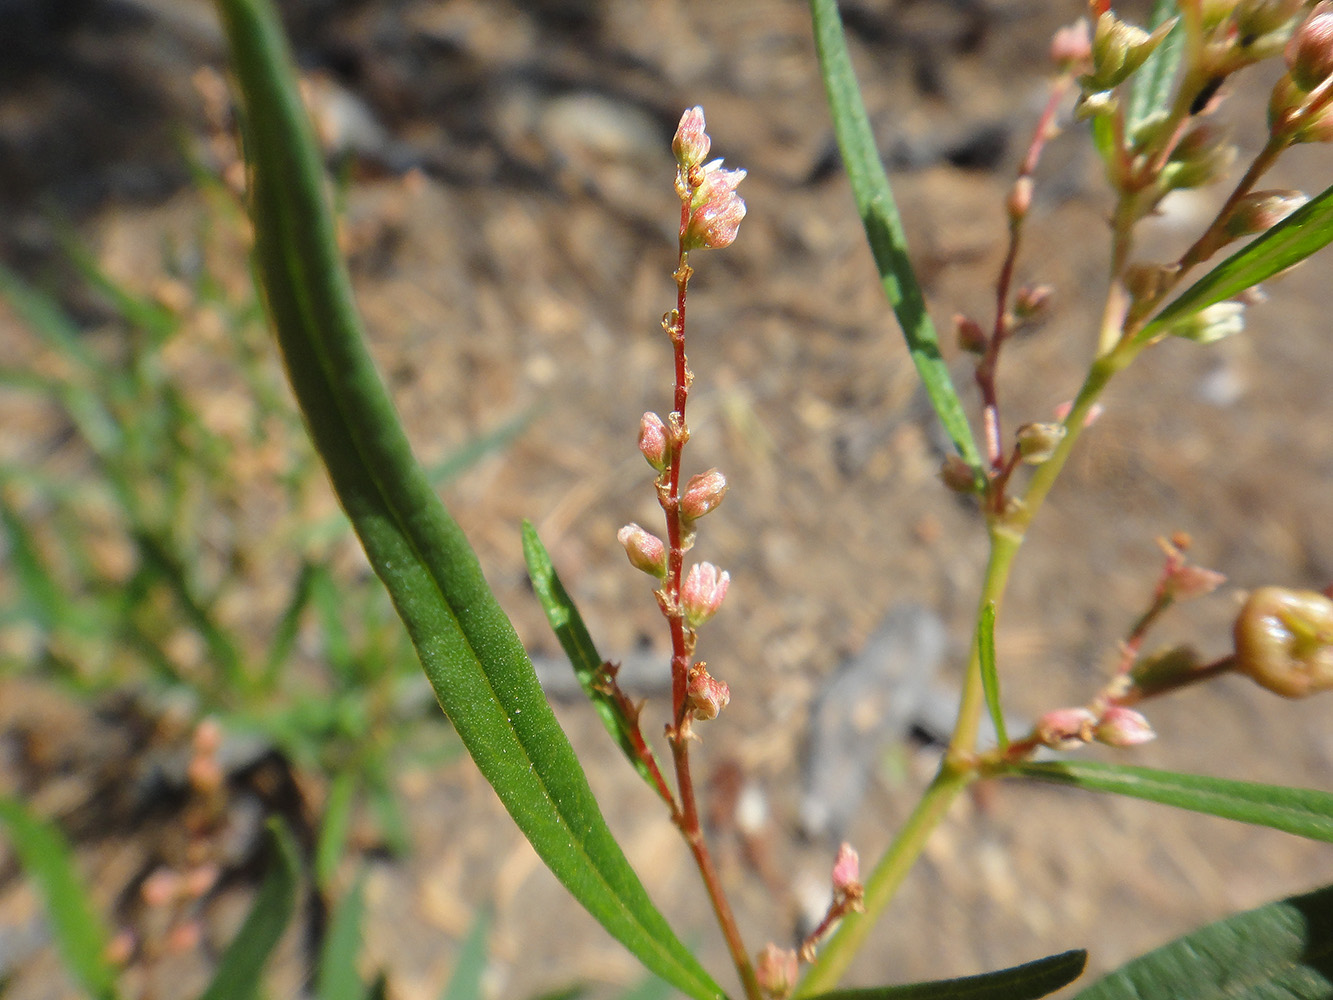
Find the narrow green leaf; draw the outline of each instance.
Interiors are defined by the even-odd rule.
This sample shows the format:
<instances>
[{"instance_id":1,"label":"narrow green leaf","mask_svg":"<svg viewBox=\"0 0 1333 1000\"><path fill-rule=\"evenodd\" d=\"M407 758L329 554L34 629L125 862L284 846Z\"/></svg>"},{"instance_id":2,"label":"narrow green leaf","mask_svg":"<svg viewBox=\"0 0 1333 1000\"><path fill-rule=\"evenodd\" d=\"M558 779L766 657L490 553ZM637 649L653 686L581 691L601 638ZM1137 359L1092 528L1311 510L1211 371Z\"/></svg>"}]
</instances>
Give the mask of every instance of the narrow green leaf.
<instances>
[{"instance_id":1,"label":"narrow green leaf","mask_svg":"<svg viewBox=\"0 0 1333 1000\"><path fill-rule=\"evenodd\" d=\"M648 967L699 1000L722 992L657 911L608 828L574 752L546 702L525 651L483 577L474 552L418 465L365 345L346 270L338 252L320 155L296 88L289 54L270 0L218 0L238 82L257 263L269 311L295 393L341 503L404 621L436 696L474 760L545 863L581 904Z\"/></svg>"},{"instance_id":2,"label":"narrow green leaf","mask_svg":"<svg viewBox=\"0 0 1333 1000\"><path fill-rule=\"evenodd\" d=\"M89 897L79 878L69 844L55 826L36 817L15 799L0 796L0 820L23 870L32 881L43 901L54 939L66 966L84 990L99 1000L114 999L116 972L105 956L109 937L105 927L89 905Z\"/></svg>"},{"instance_id":3,"label":"narrow green leaf","mask_svg":"<svg viewBox=\"0 0 1333 1000\"><path fill-rule=\"evenodd\" d=\"M1001 751L1007 750L1009 743L1001 703L995 650L994 631L996 616L996 606L994 601L987 601L978 623L978 649L981 678L986 701L997 736L998 746Z\"/></svg>"},{"instance_id":4,"label":"narrow green leaf","mask_svg":"<svg viewBox=\"0 0 1333 1000\"><path fill-rule=\"evenodd\" d=\"M295 909L300 866L295 840L284 823L276 818L270 820L271 866L239 931L225 950L213 979L199 1000L249 1000L259 996L263 968L287 927Z\"/></svg>"},{"instance_id":5,"label":"narrow green leaf","mask_svg":"<svg viewBox=\"0 0 1333 1000\"><path fill-rule=\"evenodd\" d=\"M438 488L452 481L468 469L489 455L501 451L519 437L532 423L539 412L538 407L533 407L470 439L461 447L427 470L428 479Z\"/></svg>"},{"instance_id":6,"label":"narrow green leaf","mask_svg":"<svg viewBox=\"0 0 1333 1000\"><path fill-rule=\"evenodd\" d=\"M356 797L360 782L357 773L345 769L332 779L324 809L315 851L314 868L316 884L326 892L331 885L344 852Z\"/></svg>"},{"instance_id":7,"label":"narrow green leaf","mask_svg":"<svg viewBox=\"0 0 1333 1000\"><path fill-rule=\"evenodd\" d=\"M576 606L563 585L544 546L531 523L525 520L522 527L522 538L525 560L534 590L583 690L592 703L607 730L646 783L657 792L659 787L640 751L652 759L651 749L636 744L637 729L632 726L612 695L599 682L599 675L604 662L597 650Z\"/></svg>"},{"instance_id":8,"label":"narrow green leaf","mask_svg":"<svg viewBox=\"0 0 1333 1000\"><path fill-rule=\"evenodd\" d=\"M1292 214L1219 264L1169 304L1134 336L1137 342L1146 342L1161 334L1175 322L1218 302L1231 298L1307 258L1333 241L1333 187L1330 187Z\"/></svg>"},{"instance_id":9,"label":"narrow green leaf","mask_svg":"<svg viewBox=\"0 0 1333 1000\"><path fill-rule=\"evenodd\" d=\"M901 221L860 95L835 0L810 0L816 47L836 135L852 190L887 297L898 319L914 363L924 383L933 406L960 456L976 470L977 485L981 485L980 459L970 427L940 351L937 336L911 263Z\"/></svg>"},{"instance_id":10,"label":"narrow green leaf","mask_svg":"<svg viewBox=\"0 0 1333 1000\"><path fill-rule=\"evenodd\" d=\"M819 995L810 1000L1037 1000L1072 982L1082 974L1086 961L1086 951L1073 950L1004 970L974 976L924 983L861 989L839 990Z\"/></svg>"},{"instance_id":11,"label":"narrow green leaf","mask_svg":"<svg viewBox=\"0 0 1333 1000\"><path fill-rule=\"evenodd\" d=\"M1076 995L1075 1000L1328 1000L1333 996L1333 886L1309 894L1290 898L1210 924L1132 961Z\"/></svg>"},{"instance_id":12,"label":"narrow green leaf","mask_svg":"<svg viewBox=\"0 0 1333 1000\"><path fill-rule=\"evenodd\" d=\"M1130 796L1243 822L1270 827L1311 839L1333 843L1333 794L1323 791L1276 786L1163 771L1141 767L1073 761L1039 763L1026 762L1009 765L1001 772L1098 791Z\"/></svg>"},{"instance_id":13,"label":"narrow green leaf","mask_svg":"<svg viewBox=\"0 0 1333 1000\"><path fill-rule=\"evenodd\" d=\"M292 588L292 595L276 625L260 675L259 690L266 692L272 691L278 681L280 673L292 655L299 632L301 617L310 600L315 567L309 561L304 561Z\"/></svg>"},{"instance_id":14,"label":"narrow green leaf","mask_svg":"<svg viewBox=\"0 0 1333 1000\"><path fill-rule=\"evenodd\" d=\"M362 924L365 908L365 871L361 870L351 887L336 905L320 953L315 994L318 1000L360 1000L367 990L359 978L357 965L362 943Z\"/></svg>"},{"instance_id":15,"label":"narrow green leaf","mask_svg":"<svg viewBox=\"0 0 1333 1000\"><path fill-rule=\"evenodd\" d=\"M488 960L487 950L490 926L490 915L483 909L477 915L460 951L453 971L441 996L441 1000L482 1000L482 980Z\"/></svg>"},{"instance_id":16,"label":"narrow green leaf","mask_svg":"<svg viewBox=\"0 0 1333 1000\"><path fill-rule=\"evenodd\" d=\"M8 562L19 584L20 592L19 596L24 614L44 633L48 633L69 617L73 602L67 597L47 567L27 526L7 497L0 490L0 520L6 542Z\"/></svg>"},{"instance_id":17,"label":"narrow green leaf","mask_svg":"<svg viewBox=\"0 0 1333 1000\"><path fill-rule=\"evenodd\" d=\"M1184 35L1183 22L1178 22L1140 68L1132 77L1132 91L1129 102L1128 123L1130 133L1156 113L1169 111L1173 89L1183 51ZM1177 13L1178 5L1177 0L1156 0L1149 22L1149 30L1155 29Z\"/></svg>"}]
</instances>

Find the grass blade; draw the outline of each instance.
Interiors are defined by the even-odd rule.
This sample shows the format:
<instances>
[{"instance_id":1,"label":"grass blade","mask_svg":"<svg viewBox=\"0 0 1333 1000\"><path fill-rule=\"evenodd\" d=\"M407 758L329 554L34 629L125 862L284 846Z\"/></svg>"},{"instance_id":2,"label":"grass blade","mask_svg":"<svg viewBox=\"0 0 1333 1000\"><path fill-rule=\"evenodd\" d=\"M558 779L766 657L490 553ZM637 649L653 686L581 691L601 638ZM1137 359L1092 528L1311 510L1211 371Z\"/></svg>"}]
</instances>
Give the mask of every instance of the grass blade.
<instances>
[{"instance_id":1,"label":"grass blade","mask_svg":"<svg viewBox=\"0 0 1333 1000\"><path fill-rule=\"evenodd\" d=\"M580 903L647 966L693 997L714 998L722 993L657 911L608 828L573 750L547 704L522 645L491 592L469 543L439 500L415 457L365 345L345 266L339 256L320 155L298 94L284 37L270 0L218 0L239 87L257 266L288 373L310 432L345 511L406 625L432 688L467 749L539 856Z\"/></svg>"},{"instance_id":2,"label":"grass blade","mask_svg":"<svg viewBox=\"0 0 1333 1000\"><path fill-rule=\"evenodd\" d=\"M1181 58L1183 54L1184 34L1183 22L1178 22L1150 55L1143 65L1132 77L1133 82L1128 111L1128 125L1130 133L1156 113L1168 111ZM1178 9L1177 0L1156 0L1147 30L1153 30L1175 15Z\"/></svg>"},{"instance_id":3,"label":"grass blade","mask_svg":"<svg viewBox=\"0 0 1333 1000\"><path fill-rule=\"evenodd\" d=\"M978 649L981 678L986 701L997 736L998 746L1001 751L1007 750L1009 743L1000 698L999 681L996 663L994 632L996 616L996 606L994 601L988 601L983 609L978 626Z\"/></svg>"},{"instance_id":4,"label":"grass blade","mask_svg":"<svg viewBox=\"0 0 1333 1000\"><path fill-rule=\"evenodd\" d=\"M818 995L810 1000L1037 1000L1072 982L1081 975L1086 963L1086 951L1074 950L1007 969L979 975L933 982L873 988L841 990Z\"/></svg>"},{"instance_id":5,"label":"grass blade","mask_svg":"<svg viewBox=\"0 0 1333 1000\"><path fill-rule=\"evenodd\" d=\"M1002 772L1097 791L1125 795L1247 823L1266 826L1311 839L1333 843L1333 794L1323 791L1276 786L1164 771L1141 767L1073 761L1040 763L1025 762L1007 766Z\"/></svg>"},{"instance_id":6,"label":"grass blade","mask_svg":"<svg viewBox=\"0 0 1333 1000\"><path fill-rule=\"evenodd\" d=\"M548 620L571 664L581 687L592 703L607 730L646 783L660 794L664 786L659 769L650 749L643 740L637 725L628 718L622 706L599 680L604 662L599 654L575 604L564 587L542 542L531 524L525 520L522 529L523 550L533 588L546 613Z\"/></svg>"},{"instance_id":7,"label":"grass blade","mask_svg":"<svg viewBox=\"0 0 1333 1000\"><path fill-rule=\"evenodd\" d=\"M360 786L359 774L351 770L343 770L334 777L331 783L324 809L315 851L314 870L316 884L325 892L331 886L339 864L345 851L358 790Z\"/></svg>"},{"instance_id":8,"label":"grass blade","mask_svg":"<svg viewBox=\"0 0 1333 1000\"><path fill-rule=\"evenodd\" d=\"M938 339L911 263L901 222L860 95L835 0L810 0L817 52L839 146L858 209L883 286L906 339L909 351L937 414L960 456L973 466L980 487L980 460L974 438L939 348Z\"/></svg>"},{"instance_id":9,"label":"grass blade","mask_svg":"<svg viewBox=\"0 0 1333 1000\"><path fill-rule=\"evenodd\" d=\"M1333 995L1333 886L1306 895L1290 898L1210 924L1136 959L1076 995L1075 1000L1213 1000L1222 996L1230 1000L1326 1000Z\"/></svg>"},{"instance_id":10,"label":"grass blade","mask_svg":"<svg viewBox=\"0 0 1333 1000\"><path fill-rule=\"evenodd\" d=\"M315 996L320 1000L360 1000L366 994L366 986L360 980L357 967L362 941L362 924L365 908L365 873L363 869L358 875L351 887L335 907L326 936L320 951L317 981Z\"/></svg>"},{"instance_id":11,"label":"grass blade","mask_svg":"<svg viewBox=\"0 0 1333 1000\"><path fill-rule=\"evenodd\" d=\"M259 996L263 968L287 927L295 909L300 867L296 844L291 833L280 819L272 819L268 825L272 849L271 867L256 895L250 911L240 929L224 952L216 974L200 1000L250 1000Z\"/></svg>"},{"instance_id":12,"label":"grass blade","mask_svg":"<svg viewBox=\"0 0 1333 1000\"><path fill-rule=\"evenodd\" d=\"M84 990L99 1000L110 1000L117 995L115 987L116 970L106 959L109 936L105 927L89 905L89 897L79 878L68 843L56 827L34 816L16 799L0 796L0 820L23 870L36 886L46 910L54 939L66 966Z\"/></svg>"},{"instance_id":13,"label":"grass blade","mask_svg":"<svg viewBox=\"0 0 1333 1000\"><path fill-rule=\"evenodd\" d=\"M490 926L490 918L487 912L481 910L476 917L460 952L452 974L441 996L441 1000L482 1000L482 980L488 961L487 948Z\"/></svg>"},{"instance_id":14,"label":"grass blade","mask_svg":"<svg viewBox=\"0 0 1333 1000\"><path fill-rule=\"evenodd\" d=\"M1231 298L1307 258L1333 241L1333 188L1332 186L1214 268L1169 304L1134 336L1137 342L1146 342L1161 334L1175 322L1218 302Z\"/></svg>"}]
</instances>

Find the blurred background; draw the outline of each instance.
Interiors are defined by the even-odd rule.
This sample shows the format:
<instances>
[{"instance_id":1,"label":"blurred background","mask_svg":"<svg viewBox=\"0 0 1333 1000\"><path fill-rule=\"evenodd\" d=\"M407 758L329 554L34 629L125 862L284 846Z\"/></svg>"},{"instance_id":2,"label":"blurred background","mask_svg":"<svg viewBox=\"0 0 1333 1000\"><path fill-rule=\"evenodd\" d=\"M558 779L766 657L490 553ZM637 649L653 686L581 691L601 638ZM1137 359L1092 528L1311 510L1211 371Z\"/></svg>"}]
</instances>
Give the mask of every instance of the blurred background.
<instances>
[{"instance_id":1,"label":"blurred background","mask_svg":"<svg viewBox=\"0 0 1333 1000\"><path fill-rule=\"evenodd\" d=\"M936 712L958 684L985 550L978 516L935 479L945 448L882 295L834 146L802 2L289 0L281 4L334 180L344 244L376 356L416 446L533 655L616 833L657 901L728 987L727 962L687 851L570 684L523 569L518 522L533 520L605 654L625 661L630 692L648 699L644 732L661 732L667 637L649 587L614 542L622 523L658 524L650 473L634 447L640 413L670 409L669 349L658 320L673 303L676 206L669 141L684 107L704 105L715 154L750 172L741 189L750 211L733 248L698 253L690 303L690 472L720 466L731 489L694 551L733 574L726 609L703 631L699 652L733 697L695 755L714 845L750 945L787 944L827 900L829 868L839 837L874 859L935 767ZM0 0L0 520L0 790L59 823L114 937L125 996L195 996L245 912L264 867L263 820L276 813L294 826L315 885L270 975L272 996L298 995L337 901L362 877L367 909L362 975L384 970L392 998L440 997L470 932L485 944L485 995L526 998L574 986L618 998L644 974L547 874L457 745L303 438L251 281L222 33L204 0ZM1099 689L1161 566L1155 537L1188 531L1196 560L1229 575L1231 585L1172 614L1156 639L1223 655L1242 590L1270 583L1321 589L1333 579L1328 261L1321 255L1275 283L1243 336L1217 345L1161 344L1117 382L1021 555L997 639L1007 707L1022 721ZM1204 921L1333 880L1328 847L1140 803L1007 783L984 788L950 814L853 971L857 984L966 975L1081 946L1101 972ZM1003 198L1046 99L1049 36L1086 11L1076 0L867 0L843 5L851 46L931 308L965 399L972 404L970 363L947 334L958 311L988 324L1005 229ZM1073 123L1044 156L1017 280L1054 286L1048 318L1006 350L1000 380L1006 425L1049 418L1082 380L1106 288L1108 197L1084 130ZM1116 759L1236 778L1328 788L1333 742L1325 703L1285 703L1241 680L1226 679L1149 706L1159 740ZM15 999L74 996L17 861L0 847L0 980ZM1190 243L1224 197L1225 187L1172 196L1144 232L1143 259L1169 259ZM1270 74L1239 76L1218 115L1246 160L1261 146ZM1295 149L1266 186L1322 191L1333 171L1327 149Z\"/></svg>"}]
</instances>

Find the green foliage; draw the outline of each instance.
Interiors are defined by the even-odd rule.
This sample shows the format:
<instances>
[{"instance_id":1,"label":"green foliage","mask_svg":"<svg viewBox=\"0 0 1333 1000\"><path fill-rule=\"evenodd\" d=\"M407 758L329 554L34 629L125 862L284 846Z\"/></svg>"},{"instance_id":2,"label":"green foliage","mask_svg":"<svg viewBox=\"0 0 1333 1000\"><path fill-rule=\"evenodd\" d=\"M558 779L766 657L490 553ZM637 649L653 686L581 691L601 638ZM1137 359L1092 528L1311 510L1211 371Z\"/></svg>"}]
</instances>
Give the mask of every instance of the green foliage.
<instances>
[{"instance_id":1,"label":"green foliage","mask_svg":"<svg viewBox=\"0 0 1333 1000\"><path fill-rule=\"evenodd\" d=\"M606 826L579 763L546 702L526 654L480 572L474 553L417 463L364 344L347 274L338 254L320 157L295 84L284 40L272 5L254 0L223 0L220 5L240 92L257 263L271 317L298 401L336 493L410 633L428 679L470 754L548 867L595 917L654 971L695 997L710 998L722 993L655 909Z\"/></svg>"},{"instance_id":2,"label":"green foliage","mask_svg":"<svg viewBox=\"0 0 1333 1000\"><path fill-rule=\"evenodd\" d=\"M820 995L812 1000L1037 1000L1072 982L1082 974L1086 961L1086 952L1074 950L1007 969L974 976L924 983L862 989L840 990Z\"/></svg>"},{"instance_id":3,"label":"green foliage","mask_svg":"<svg viewBox=\"0 0 1333 1000\"><path fill-rule=\"evenodd\" d=\"M982 611L978 625L977 644L980 670L987 706L997 737L999 750L1003 752L1009 744L1000 695L1000 685L996 664L994 631L996 615L996 607L994 601L988 601Z\"/></svg>"},{"instance_id":4,"label":"green foliage","mask_svg":"<svg viewBox=\"0 0 1333 1000\"><path fill-rule=\"evenodd\" d=\"M1008 765L1000 772L1097 791L1125 795L1251 824L1267 826L1312 839L1333 843L1333 793L1316 790L1267 785L1156 770L1142 767L1102 764L1083 761L1044 762L1025 762Z\"/></svg>"},{"instance_id":5,"label":"green foliage","mask_svg":"<svg viewBox=\"0 0 1333 1000\"><path fill-rule=\"evenodd\" d=\"M1177 77L1184 45L1184 25L1178 22L1162 42L1154 49L1138 72L1133 76L1127 126L1131 134L1152 117L1168 111ZM1153 30L1177 14L1178 8L1177 0L1156 0L1150 17L1149 30Z\"/></svg>"},{"instance_id":6,"label":"green foliage","mask_svg":"<svg viewBox=\"0 0 1333 1000\"><path fill-rule=\"evenodd\" d=\"M1078 994L1075 1000L1139 1000L1146 997L1196 1000L1328 1000L1333 996L1333 886L1305 895L1293 897L1210 924L1134 960Z\"/></svg>"},{"instance_id":7,"label":"green foliage","mask_svg":"<svg viewBox=\"0 0 1333 1000\"><path fill-rule=\"evenodd\" d=\"M49 918L53 937L66 966L83 990L98 1000L113 1000L117 995L115 987L116 970L105 958L110 935L93 910L75 866L69 846L58 829L36 817L15 799L0 796L0 823L17 856L20 866L37 888Z\"/></svg>"}]
</instances>

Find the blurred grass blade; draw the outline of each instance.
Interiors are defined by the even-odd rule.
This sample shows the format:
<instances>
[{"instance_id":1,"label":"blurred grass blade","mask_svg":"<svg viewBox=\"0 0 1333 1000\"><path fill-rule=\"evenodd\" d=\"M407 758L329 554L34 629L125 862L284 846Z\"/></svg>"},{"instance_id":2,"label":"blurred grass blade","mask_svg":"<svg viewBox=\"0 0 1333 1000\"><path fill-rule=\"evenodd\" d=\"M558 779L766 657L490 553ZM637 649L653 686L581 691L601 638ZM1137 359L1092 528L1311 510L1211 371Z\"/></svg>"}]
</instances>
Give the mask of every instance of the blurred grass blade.
<instances>
[{"instance_id":1,"label":"blurred grass blade","mask_svg":"<svg viewBox=\"0 0 1333 1000\"><path fill-rule=\"evenodd\" d=\"M995 649L994 632L996 616L996 606L994 601L988 601L983 609L978 626L978 649L981 677L986 701L997 736L998 747L1002 752L1008 748L1009 742L1001 704Z\"/></svg>"},{"instance_id":2,"label":"blurred grass blade","mask_svg":"<svg viewBox=\"0 0 1333 1000\"><path fill-rule=\"evenodd\" d=\"M295 648L300 629L301 617L311 598L316 567L308 560L304 560L292 588L292 595L275 627L260 675L259 688L260 692L271 692L276 685L283 667L287 664Z\"/></svg>"},{"instance_id":3,"label":"blurred grass blade","mask_svg":"<svg viewBox=\"0 0 1333 1000\"><path fill-rule=\"evenodd\" d=\"M531 407L523 412L472 438L454 452L427 469L427 477L437 489L447 484L484 458L505 448L521 435L532 423L539 411L539 407Z\"/></svg>"},{"instance_id":4,"label":"blurred grass blade","mask_svg":"<svg viewBox=\"0 0 1333 1000\"><path fill-rule=\"evenodd\" d=\"M482 909L477 915L460 951L453 971L441 996L441 1000L483 1000L482 981L488 961L487 950L490 926L490 914Z\"/></svg>"},{"instance_id":5,"label":"blurred grass blade","mask_svg":"<svg viewBox=\"0 0 1333 1000\"><path fill-rule=\"evenodd\" d=\"M810 1000L1037 1000L1072 982L1082 974L1086 961L1086 951L1074 950L1003 970L974 976L932 982L874 988L840 990L817 995Z\"/></svg>"},{"instance_id":6,"label":"blurred grass blade","mask_svg":"<svg viewBox=\"0 0 1333 1000\"><path fill-rule=\"evenodd\" d=\"M365 884L366 874L364 868L358 874L352 885L336 905L320 952L315 996L320 1000L360 1000L366 994L366 986L360 980L357 965L362 943L362 925L365 909Z\"/></svg>"},{"instance_id":7,"label":"blurred grass blade","mask_svg":"<svg viewBox=\"0 0 1333 1000\"><path fill-rule=\"evenodd\" d=\"M1173 323L1216 303L1231 298L1307 258L1333 241L1333 188L1332 186L1217 266L1168 305L1135 335L1135 342L1146 342L1161 334Z\"/></svg>"},{"instance_id":8,"label":"blurred grass blade","mask_svg":"<svg viewBox=\"0 0 1333 1000\"><path fill-rule=\"evenodd\" d=\"M295 910L300 869L296 843L289 829L279 818L269 820L269 835L271 847L270 868L239 931L224 951L215 976L199 1000L252 1000L260 995L261 978L264 966L286 929Z\"/></svg>"},{"instance_id":9,"label":"blurred grass blade","mask_svg":"<svg viewBox=\"0 0 1333 1000\"><path fill-rule=\"evenodd\" d=\"M615 699L599 682L599 674L604 663L577 609L555 570L548 553L531 523L525 520L522 527L523 550L533 588L564 651L569 659L581 687L592 703L607 730L620 746L623 753L648 785L660 794L663 787L660 771L654 776L657 766L651 751L644 742L636 725L632 725Z\"/></svg>"},{"instance_id":10,"label":"blurred grass blade","mask_svg":"<svg viewBox=\"0 0 1333 1000\"><path fill-rule=\"evenodd\" d=\"M468 751L543 861L581 904L648 967L697 999L717 997L721 991L657 911L608 828L568 739L557 724L514 629L499 607L461 530L444 508L417 462L364 343L347 273L338 251L319 150L298 93L289 55L271 0L219 0L238 84L257 267L291 382L337 495L411 635L428 680Z\"/></svg>"},{"instance_id":11,"label":"blurred grass blade","mask_svg":"<svg viewBox=\"0 0 1333 1000\"><path fill-rule=\"evenodd\" d=\"M104 926L89 904L89 897L79 878L68 843L56 827L34 816L17 800L0 795L0 821L22 869L37 889L46 911L54 940L66 966L83 989L98 1000L109 1000L117 995L115 987L116 970L106 958L109 936Z\"/></svg>"},{"instance_id":12,"label":"blurred grass blade","mask_svg":"<svg viewBox=\"0 0 1333 1000\"><path fill-rule=\"evenodd\" d=\"M1131 136L1136 128L1156 113L1169 111L1178 69L1183 52L1184 30L1182 21L1177 23L1132 77L1132 92L1130 97L1128 115L1128 130ZM1149 32L1177 14L1178 0L1156 0L1148 26Z\"/></svg>"},{"instance_id":13,"label":"blurred grass blade","mask_svg":"<svg viewBox=\"0 0 1333 1000\"><path fill-rule=\"evenodd\" d=\"M315 882L323 892L329 890L346 847L356 796L360 783L359 776L355 771L344 769L337 774L331 782L316 845L314 864Z\"/></svg>"},{"instance_id":14,"label":"blurred grass blade","mask_svg":"<svg viewBox=\"0 0 1333 1000\"><path fill-rule=\"evenodd\" d=\"M7 561L19 585L19 601L23 615L34 624L45 638L68 619L74 603L65 594L43 561L36 542L23 519L3 492L5 476L0 475L0 522L3 526Z\"/></svg>"},{"instance_id":15,"label":"blurred grass blade","mask_svg":"<svg viewBox=\"0 0 1333 1000\"><path fill-rule=\"evenodd\" d=\"M1323 791L1276 786L1163 771L1148 768L1074 761L1044 763L1024 762L1008 766L999 774L1011 774L1103 792L1125 795L1247 823L1266 826L1315 840L1333 843L1333 794Z\"/></svg>"},{"instance_id":16,"label":"blurred grass blade","mask_svg":"<svg viewBox=\"0 0 1333 1000\"><path fill-rule=\"evenodd\" d=\"M938 338L926 309L922 292L912 269L902 225L860 95L835 0L810 0L816 46L838 144L861 219L886 293L901 326L912 358L935 410L960 456L973 466L980 486L980 461L974 439L947 368L939 352Z\"/></svg>"},{"instance_id":17,"label":"blurred grass blade","mask_svg":"<svg viewBox=\"0 0 1333 1000\"><path fill-rule=\"evenodd\" d=\"M1333 886L1309 894L1283 900L1207 925L1135 959L1078 994L1073 1000L1273 1000L1326 1000L1333 995Z\"/></svg>"}]
</instances>

